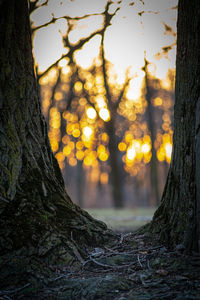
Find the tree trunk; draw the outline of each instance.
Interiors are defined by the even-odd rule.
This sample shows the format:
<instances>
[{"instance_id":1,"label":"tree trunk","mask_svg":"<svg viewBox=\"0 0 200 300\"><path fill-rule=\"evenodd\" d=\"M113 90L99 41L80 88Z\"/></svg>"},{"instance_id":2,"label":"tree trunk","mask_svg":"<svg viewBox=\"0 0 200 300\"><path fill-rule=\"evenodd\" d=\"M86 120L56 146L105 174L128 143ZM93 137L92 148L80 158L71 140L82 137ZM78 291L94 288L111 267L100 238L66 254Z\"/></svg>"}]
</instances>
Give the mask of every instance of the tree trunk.
<instances>
[{"instance_id":1,"label":"tree trunk","mask_svg":"<svg viewBox=\"0 0 200 300\"><path fill-rule=\"evenodd\" d=\"M200 251L200 129L200 83L199 85L200 74L200 0L195 0L191 1L187 0L180 0L178 10L178 21L177 26L178 31L177 50L176 73L175 98L174 131L172 160L167 180L162 199L161 205L154 215L152 226L153 230L159 232L160 238L170 246L181 244L187 251L196 250Z\"/></svg>"},{"instance_id":2,"label":"tree trunk","mask_svg":"<svg viewBox=\"0 0 200 300\"><path fill-rule=\"evenodd\" d=\"M28 1L24 0L0 0L0 67L0 150L0 252L0 281L3 285L10 276L18 276L15 274L23 273L19 280L23 281L23 277L26 273L25 269L30 266L35 258L50 261L53 265L59 259L67 261L70 255L74 257L79 257L86 254L86 245L94 245L103 243L113 235L102 222L97 221L71 201L64 188L64 182L59 168L50 148L45 121L41 113L38 88L34 73L28 12ZM31 262L21 258L17 265L12 257L28 257L31 255ZM9 262L9 269L5 262Z\"/></svg>"},{"instance_id":3,"label":"tree trunk","mask_svg":"<svg viewBox=\"0 0 200 300\"><path fill-rule=\"evenodd\" d=\"M109 137L109 140L108 147L110 155L111 177L112 197L114 207L116 208L120 208L124 207L124 203L122 194L122 190L123 184L121 178L120 170L120 166L117 155L118 153L118 147L116 139L115 128L114 123L113 125L114 119L114 117L112 113L111 115L111 119L109 122L105 122L105 130Z\"/></svg>"},{"instance_id":4,"label":"tree trunk","mask_svg":"<svg viewBox=\"0 0 200 300\"><path fill-rule=\"evenodd\" d=\"M149 84L148 72L147 68L148 64L147 60L145 58L145 64L144 68L145 76L146 98L147 104L147 122L150 135L151 139L152 149L152 155L150 163L150 167L151 185L151 193L153 197L153 200L156 206L159 206L160 202L159 188L158 169L158 163L156 155L156 150L154 144L155 144L156 136L156 131L154 117L153 111L153 107L151 101L152 100L151 91Z\"/></svg>"}]
</instances>

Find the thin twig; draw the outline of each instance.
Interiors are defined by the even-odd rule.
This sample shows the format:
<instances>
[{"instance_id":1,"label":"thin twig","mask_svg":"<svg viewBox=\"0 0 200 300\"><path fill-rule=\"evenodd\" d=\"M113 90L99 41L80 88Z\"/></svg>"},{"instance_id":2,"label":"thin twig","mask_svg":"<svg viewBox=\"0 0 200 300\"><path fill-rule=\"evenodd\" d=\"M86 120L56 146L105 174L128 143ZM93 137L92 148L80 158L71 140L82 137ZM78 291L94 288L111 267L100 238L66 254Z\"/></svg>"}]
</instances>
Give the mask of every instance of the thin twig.
<instances>
[{"instance_id":1,"label":"thin twig","mask_svg":"<svg viewBox=\"0 0 200 300\"><path fill-rule=\"evenodd\" d=\"M0 295L5 295L14 294L18 292L31 285L31 283L28 283L23 286L14 290L7 291L7 290L0 291Z\"/></svg>"},{"instance_id":2,"label":"thin twig","mask_svg":"<svg viewBox=\"0 0 200 300\"><path fill-rule=\"evenodd\" d=\"M49 282L53 282L58 280L64 277L67 277L69 275L63 275L65 274L61 275L55 278L49 280Z\"/></svg>"},{"instance_id":3,"label":"thin twig","mask_svg":"<svg viewBox=\"0 0 200 300\"><path fill-rule=\"evenodd\" d=\"M138 253L137 258L138 262L141 268L143 268L143 266L140 260L139 255Z\"/></svg>"},{"instance_id":4,"label":"thin twig","mask_svg":"<svg viewBox=\"0 0 200 300\"><path fill-rule=\"evenodd\" d=\"M140 278L143 285L146 286L146 284L144 280L144 276L142 275L140 275Z\"/></svg>"},{"instance_id":5,"label":"thin twig","mask_svg":"<svg viewBox=\"0 0 200 300\"><path fill-rule=\"evenodd\" d=\"M5 295L4 295L2 299L12 300L14 300L9 297L10 296Z\"/></svg>"},{"instance_id":6,"label":"thin twig","mask_svg":"<svg viewBox=\"0 0 200 300\"><path fill-rule=\"evenodd\" d=\"M119 242L121 245L124 239L125 238L133 234L131 232L126 234L121 234L121 237Z\"/></svg>"},{"instance_id":7,"label":"thin twig","mask_svg":"<svg viewBox=\"0 0 200 300\"><path fill-rule=\"evenodd\" d=\"M3 202L9 203L9 201L0 195L0 200L5 201Z\"/></svg>"},{"instance_id":8,"label":"thin twig","mask_svg":"<svg viewBox=\"0 0 200 300\"><path fill-rule=\"evenodd\" d=\"M93 258L91 257L90 256L90 260L97 264L98 265L104 267L115 269L119 269L127 267L130 267L130 265L134 265L136 263L132 263L127 265L128 264L124 265L119 265L115 266L101 263L102 262L99 262Z\"/></svg>"},{"instance_id":9,"label":"thin twig","mask_svg":"<svg viewBox=\"0 0 200 300\"><path fill-rule=\"evenodd\" d=\"M149 270L153 269L150 267L150 262L151 261L147 260L147 266Z\"/></svg>"}]
</instances>

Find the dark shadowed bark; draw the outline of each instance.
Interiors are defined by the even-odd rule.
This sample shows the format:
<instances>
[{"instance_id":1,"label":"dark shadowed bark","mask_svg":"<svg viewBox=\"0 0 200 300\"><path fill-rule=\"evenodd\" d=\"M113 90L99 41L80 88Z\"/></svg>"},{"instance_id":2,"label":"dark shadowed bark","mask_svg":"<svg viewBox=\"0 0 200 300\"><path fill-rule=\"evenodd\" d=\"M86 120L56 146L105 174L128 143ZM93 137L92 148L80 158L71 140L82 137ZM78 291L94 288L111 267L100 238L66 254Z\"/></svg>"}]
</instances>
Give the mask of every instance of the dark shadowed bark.
<instances>
[{"instance_id":1,"label":"dark shadowed bark","mask_svg":"<svg viewBox=\"0 0 200 300\"><path fill-rule=\"evenodd\" d=\"M177 50L176 73L175 100L174 125L173 150L171 165L163 195L161 205L154 216L152 226L153 230L159 232L161 239L171 246L180 244L188 250L200 250L200 0L195 0L191 1L187 0L180 0L178 11L178 31Z\"/></svg>"},{"instance_id":2,"label":"dark shadowed bark","mask_svg":"<svg viewBox=\"0 0 200 300\"><path fill-rule=\"evenodd\" d=\"M20 267L12 257L17 257L23 253L23 257L35 257L50 260L52 264L60 258L68 260L69 255L77 257L81 260L81 255L85 256L87 244L94 245L103 243L113 234L107 230L106 225L95 220L71 201L65 190L62 176L56 160L53 155L49 144L46 125L41 112L38 89L34 74L28 12L28 1L24 0L0 0L0 7L0 90L0 222L0 283L7 278L20 272L25 274L24 259L20 259ZM5 263L9 261L9 268ZM28 262L30 268L31 262Z\"/></svg>"}]
</instances>

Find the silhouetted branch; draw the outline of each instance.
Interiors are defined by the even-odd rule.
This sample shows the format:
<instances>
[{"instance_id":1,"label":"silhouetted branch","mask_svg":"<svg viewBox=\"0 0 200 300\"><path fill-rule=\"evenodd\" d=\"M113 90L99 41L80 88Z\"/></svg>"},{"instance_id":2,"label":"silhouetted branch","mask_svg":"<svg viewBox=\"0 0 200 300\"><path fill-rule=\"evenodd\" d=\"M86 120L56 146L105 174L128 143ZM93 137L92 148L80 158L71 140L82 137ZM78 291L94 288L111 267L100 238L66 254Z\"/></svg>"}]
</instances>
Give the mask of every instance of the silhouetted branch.
<instances>
[{"instance_id":1,"label":"silhouetted branch","mask_svg":"<svg viewBox=\"0 0 200 300\"><path fill-rule=\"evenodd\" d=\"M37 0L33 2L31 1L29 1L29 14L33 13L34 11L40 7L45 6L47 5L48 1L49 0L47 0L42 4L39 6L37 6L37 5L39 1L40 0Z\"/></svg>"},{"instance_id":2,"label":"silhouetted branch","mask_svg":"<svg viewBox=\"0 0 200 300\"><path fill-rule=\"evenodd\" d=\"M114 105L116 109L118 108L121 101L125 93L126 89L128 86L130 82L131 78L127 77L122 88L117 100Z\"/></svg>"},{"instance_id":3,"label":"silhouetted branch","mask_svg":"<svg viewBox=\"0 0 200 300\"><path fill-rule=\"evenodd\" d=\"M104 20L104 28L103 28L101 36L102 36L101 43L101 48L102 66L103 76L105 89L106 91L106 95L108 107L111 112L112 108L111 99L111 94L109 88L106 71L106 63L104 45L105 31L107 28L107 27L111 25L111 21L112 19L116 14L119 9L119 7L113 12L115 13L110 14L108 11L111 4L111 2L108 2L105 8L104 15L105 19Z\"/></svg>"},{"instance_id":4,"label":"silhouetted branch","mask_svg":"<svg viewBox=\"0 0 200 300\"><path fill-rule=\"evenodd\" d=\"M77 21L88 18L92 16L99 16L103 14L99 13L95 13L97 14L93 13L95 14L87 14L83 16L79 17L71 17L67 15L66 15L59 17L55 18L53 14L52 15L52 19L48 22L42 25L32 28L32 32L36 31L40 29L49 26L47 25L55 24L55 22L61 19L64 19L68 21Z\"/></svg>"},{"instance_id":5,"label":"silhouetted branch","mask_svg":"<svg viewBox=\"0 0 200 300\"><path fill-rule=\"evenodd\" d=\"M83 45L96 35L102 33L102 29L97 31L96 31L86 38L80 40L77 44L73 46L71 45L68 53L63 55L54 63L50 66L42 73L38 75L38 79L39 79L48 73L53 67L57 66L57 65L63 58L67 58L68 57L71 61L72 56L75 51L81 49Z\"/></svg>"}]
</instances>

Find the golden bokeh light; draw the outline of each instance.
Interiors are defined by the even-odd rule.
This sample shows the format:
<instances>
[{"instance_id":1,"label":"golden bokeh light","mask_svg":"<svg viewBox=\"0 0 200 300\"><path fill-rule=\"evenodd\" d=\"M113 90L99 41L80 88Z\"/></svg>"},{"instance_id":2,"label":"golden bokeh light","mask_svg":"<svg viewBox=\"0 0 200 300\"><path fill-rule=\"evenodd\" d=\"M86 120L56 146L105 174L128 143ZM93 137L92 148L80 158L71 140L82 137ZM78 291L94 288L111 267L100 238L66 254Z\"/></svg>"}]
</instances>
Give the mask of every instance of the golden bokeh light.
<instances>
[{"instance_id":1,"label":"golden bokeh light","mask_svg":"<svg viewBox=\"0 0 200 300\"><path fill-rule=\"evenodd\" d=\"M99 114L100 118L106 122L108 122L110 119L110 113L108 109L106 108L101 108L99 112Z\"/></svg>"},{"instance_id":2,"label":"golden bokeh light","mask_svg":"<svg viewBox=\"0 0 200 300\"><path fill-rule=\"evenodd\" d=\"M144 154L147 154L151 149L150 145L148 143L144 143L143 145L142 143L141 150Z\"/></svg>"},{"instance_id":3,"label":"golden bokeh light","mask_svg":"<svg viewBox=\"0 0 200 300\"><path fill-rule=\"evenodd\" d=\"M103 162L108 160L109 155L108 151L104 145L100 145L99 147L98 145L97 152L98 157L102 162L103 160Z\"/></svg>"},{"instance_id":4,"label":"golden bokeh light","mask_svg":"<svg viewBox=\"0 0 200 300\"><path fill-rule=\"evenodd\" d=\"M50 127L54 128L55 129L59 129L60 127L61 121L60 112L56 109L58 108L51 108L50 111Z\"/></svg>"},{"instance_id":5,"label":"golden bokeh light","mask_svg":"<svg viewBox=\"0 0 200 300\"><path fill-rule=\"evenodd\" d=\"M162 98L158 97L156 97L153 102L153 105L156 106L161 106L163 101L162 102Z\"/></svg>"},{"instance_id":6,"label":"golden bokeh light","mask_svg":"<svg viewBox=\"0 0 200 300\"><path fill-rule=\"evenodd\" d=\"M86 125L83 129L83 140L88 140L92 137L93 131L93 129L91 127L87 126Z\"/></svg>"},{"instance_id":7,"label":"golden bokeh light","mask_svg":"<svg viewBox=\"0 0 200 300\"><path fill-rule=\"evenodd\" d=\"M68 145L63 148L63 153L65 156L69 156L72 150L70 146Z\"/></svg>"},{"instance_id":8,"label":"golden bokeh light","mask_svg":"<svg viewBox=\"0 0 200 300\"><path fill-rule=\"evenodd\" d=\"M88 117L89 118L93 120L96 118L97 114L94 108L90 107L89 107L86 112L86 113Z\"/></svg>"},{"instance_id":9,"label":"golden bokeh light","mask_svg":"<svg viewBox=\"0 0 200 300\"><path fill-rule=\"evenodd\" d=\"M118 145L118 149L122 152L126 151L127 146L124 142L120 142Z\"/></svg>"},{"instance_id":10,"label":"golden bokeh light","mask_svg":"<svg viewBox=\"0 0 200 300\"><path fill-rule=\"evenodd\" d=\"M58 152L55 156L56 158L59 162L63 162L65 158L64 154L62 152Z\"/></svg>"},{"instance_id":11,"label":"golden bokeh light","mask_svg":"<svg viewBox=\"0 0 200 300\"><path fill-rule=\"evenodd\" d=\"M83 160L84 156L85 156L84 151L80 150L79 149L76 153L76 158L79 160Z\"/></svg>"},{"instance_id":12,"label":"golden bokeh light","mask_svg":"<svg viewBox=\"0 0 200 300\"><path fill-rule=\"evenodd\" d=\"M133 145L127 149L127 153L126 156L128 161L133 161L135 159L136 155L136 150L134 146Z\"/></svg>"},{"instance_id":13,"label":"golden bokeh light","mask_svg":"<svg viewBox=\"0 0 200 300\"><path fill-rule=\"evenodd\" d=\"M167 162L170 162L171 160L172 148L172 144L168 142L168 143L165 144L165 150Z\"/></svg>"},{"instance_id":14,"label":"golden bokeh light","mask_svg":"<svg viewBox=\"0 0 200 300\"><path fill-rule=\"evenodd\" d=\"M96 100L97 105L99 109L103 109L105 107L106 103L106 101L104 97L102 96L97 96L95 100Z\"/></svg>"},{"instance_id":15,"label":"golden bokeh light","mask_svg":"<svg viewBox=\"0 0 200 300\"><path fill-rule=\"evenodd\" d=\"M75 128L72 133L72 135L76 138L78 138L80 135L80 130L77 128Z\"/></svg>"},{"instance_id":16,"label":"golden bokeh light","mask_svg":"<svg viewBox=\"0 0 200 300\"><path fill-rule=\"evenodd\" d=\"M77 81L74 86L74 88L77 93L81 92L82 88L83 88L83 84L79 81Z\"/></svg>"},{"instance_id":17,"label":"golden bokeh light","mask_svg":"<svg viewBox=\"0 0 200 300\"><path fill-rule=\"evenodd\" d=\"M105 132L103 133L102 133L100 137L102 142L106 144L109 142L109 137L107 133Z\"/></svg>"},{"instance_id":18,"label":"golden bokeh light","mask_svg":"<svg viewBox=\"0 0 200 300\"><path fill-rule=\"evenodd\" d=\"M84 146L83 142L82 141L78 141L76 144L76 148L79 150L82 150Z\"/></svg>"}]
</instances>

